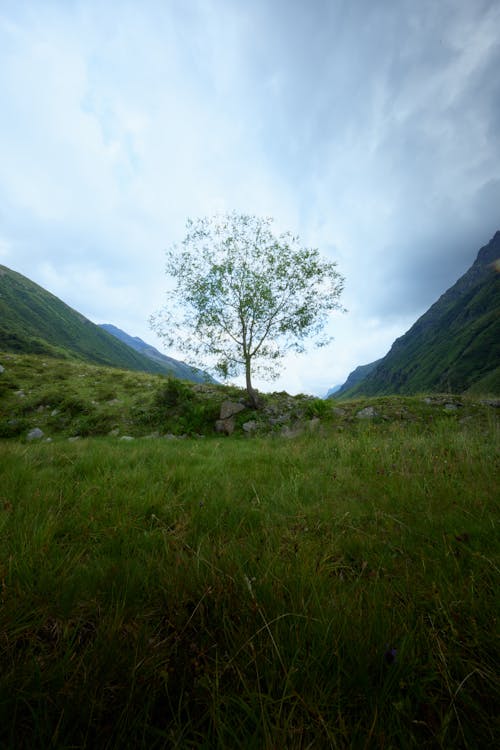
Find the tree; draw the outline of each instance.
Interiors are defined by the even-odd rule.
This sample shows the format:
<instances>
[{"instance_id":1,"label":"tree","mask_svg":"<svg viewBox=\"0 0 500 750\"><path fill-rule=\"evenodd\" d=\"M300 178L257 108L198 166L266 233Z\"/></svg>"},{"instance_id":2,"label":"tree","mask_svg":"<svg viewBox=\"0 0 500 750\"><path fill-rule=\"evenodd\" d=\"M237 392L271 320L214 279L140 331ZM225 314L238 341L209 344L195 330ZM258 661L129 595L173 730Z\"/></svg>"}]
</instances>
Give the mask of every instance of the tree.
<instances>
[{"instance_id":1,"label":"tree","mask_svg":"<svg viewBox=\"0 0 500 750\"><path fill-rule=\"evenodd\" d=\"M271 230L272 219L234 213L187 222L187 232L180 248L175 245L167 252L166 271L176 282L165 307L150 321L153 329L171 346L175 345L190 357L190 364L205 367L225 379L245 372L248 396L253 407L258 407L258 396L252 385L252 374L261 373L273 379L279 374L281 361L288 351L303 352L305 338L315 338L319 346L327 344L330 339L320 338L330 313L341 308L338 301L343 288L343 279L336 269L336 263L321 259L317 249L301 248L298 237L285 233L275 237Z\"/></svg>"}]
</instances>

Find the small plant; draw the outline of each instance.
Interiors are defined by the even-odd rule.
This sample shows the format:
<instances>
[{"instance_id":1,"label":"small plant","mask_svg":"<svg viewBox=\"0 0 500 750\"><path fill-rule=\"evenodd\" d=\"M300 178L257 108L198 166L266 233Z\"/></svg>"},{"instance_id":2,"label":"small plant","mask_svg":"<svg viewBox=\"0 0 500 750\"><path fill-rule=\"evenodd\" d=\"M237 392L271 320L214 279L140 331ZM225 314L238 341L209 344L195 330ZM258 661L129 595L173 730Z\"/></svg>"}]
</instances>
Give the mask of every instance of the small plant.
<instances>
[{"instance_id":1,"label":"small plant","mask_svg":"<svg viewBox=\"0 0 500 750\"><path fill-rule=\"evenodd\" d=\"M154 398L155 406L160 407L166 407L170 408L182 406L192 401L194 397L192 389L183 381L172 377L168 377L165 383L156 393Z\"/></svg>"},{"instance_id":2,"label":"small plant","mask_svg":"<svg viewBox=\"0 0 500 750\"><path fill-rule=\"evenodd\" d=\"M319 417L323 417L331 413L331 404L327 401L325 399L315 398L308 403L306 407L306 416L310 418Z\"/></svg>"}]
</instances>

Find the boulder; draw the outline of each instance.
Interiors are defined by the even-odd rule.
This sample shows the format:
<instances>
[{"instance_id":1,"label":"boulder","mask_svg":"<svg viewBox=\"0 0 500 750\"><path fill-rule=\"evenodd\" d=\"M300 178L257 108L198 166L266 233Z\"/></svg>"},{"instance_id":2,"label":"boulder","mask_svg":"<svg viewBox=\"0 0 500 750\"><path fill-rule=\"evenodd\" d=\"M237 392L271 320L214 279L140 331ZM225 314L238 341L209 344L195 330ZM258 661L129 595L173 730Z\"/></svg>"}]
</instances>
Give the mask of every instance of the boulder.
<instances>
[{"instance_id":1,"label":"boulder","mask_svg":"<svg viewBox=\"0 0 500 750\"><path fill-rule=\"evenodd\" d=\"M4 372L5 370L5 369L1 364L0 366L0 374Z\"/></svg>"},{"instance_id":2,"label":"boulder","mask_svg":"<svg viewBox=\"0 0 500 750\"><path fill-rule=\"evenodd\" d=\"M369 406L362 409L356 414L357 418L362 419L370 419L374 418L378 416L378 414L374 408L375 407Z\"/></svg>"},{"instance_id":3,"label":"boulder","mask_svg":"<svg viewBox=\"0 0 500 750\"><path fill-rule=\"evenodd\" d=\"M238 402L226 401L221 403L220 416L219 420L224 421L242 411L246 408L244 405Z\"/></svg>"},{"instance_id":4,"label":"boulder","mask_svg":"<svg viewBox=\"0 0 500 750\"><path fill-rule=\"evenodd\" d=\"M229 418L217 420L215 424L215 429L217 433L221 434L230 435L234 432L235 426L235 422L233 417L229 417Z\"/></svg>"},{"instance_id":5,"label":"boulder","mask_svg":"<svg viewBox=\"0 0 500 750\"><path fill-rule=\"evenodd\" d=\"M242 424L242 427L243 431L249 434L256 431L258 428L258 424L255 420L251 420Z\"/></svg>"},{"instance_id":6,"label":"boulder","mask_svg":"<svg viewBox=\"0 0 500 750\"><path fill-rule=\"evenodd\" d=\"M43 431L39 428L38 427L29 431L26 438L29 442L30 441L41 439L44 435Z\"/></svg>"}]
</instances>

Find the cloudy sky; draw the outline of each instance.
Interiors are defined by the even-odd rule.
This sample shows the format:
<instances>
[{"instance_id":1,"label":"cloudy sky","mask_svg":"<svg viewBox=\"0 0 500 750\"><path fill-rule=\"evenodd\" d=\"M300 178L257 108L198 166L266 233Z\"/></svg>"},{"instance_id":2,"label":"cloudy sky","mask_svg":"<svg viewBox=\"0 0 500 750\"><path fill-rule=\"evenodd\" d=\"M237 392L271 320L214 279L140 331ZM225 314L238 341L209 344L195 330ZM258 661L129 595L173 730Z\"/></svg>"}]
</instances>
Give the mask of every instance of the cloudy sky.
<instances>
[{"instance_id":1,"label":"cloudy sky","mask_svg":"<svg viewBox=\"0 0 500 750\"><path fill-rule=\"evenodd\" d=\"M277 232L289 230L337 263L347 282L342 301L349 312L330 321L335 340L328 348L290 359L280 381L259 387L320 394L343 380L353 368L384 355L392 343L466 270L500 225L500 0L113 0L0 0L0 262L37 282L97 323L108 322L159 346L147 320L165 301L164 250L183 238L186 219L231 210L274 217Z\"/></svg>"}]
</instances>

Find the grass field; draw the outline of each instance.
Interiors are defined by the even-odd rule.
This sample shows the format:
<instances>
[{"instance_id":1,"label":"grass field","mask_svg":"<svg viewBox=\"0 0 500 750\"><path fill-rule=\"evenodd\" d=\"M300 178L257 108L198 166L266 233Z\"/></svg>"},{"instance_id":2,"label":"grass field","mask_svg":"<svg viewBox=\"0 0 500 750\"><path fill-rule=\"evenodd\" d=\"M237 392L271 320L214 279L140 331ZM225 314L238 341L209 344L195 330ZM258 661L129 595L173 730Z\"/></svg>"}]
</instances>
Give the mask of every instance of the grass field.
<instances>
[{"instance_id":1,"label":"grass field","mask_svg":"<svg viewBox=\"0 0 500 750\"><path fill-rule=\"evenodd\" d=\"M278 437L119 441L99 437L34 444L0 440L0 747L5 748L301 748L486 748L498 744L498 523L499 427L492 408L476 418L459 419L439 412L433 420L357 421L342 429L328 422L322 433L288 440Z\"/></svg>"}]
</instances>

